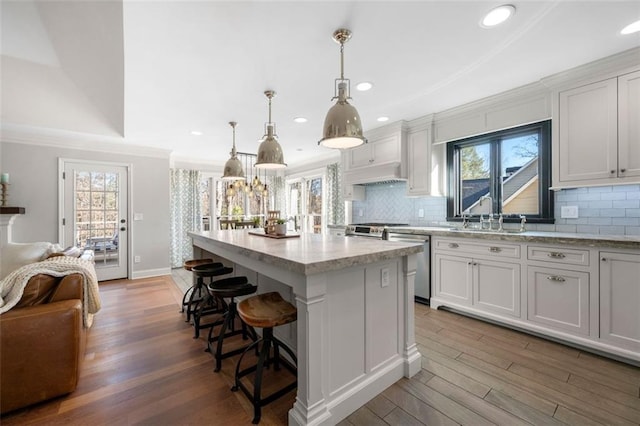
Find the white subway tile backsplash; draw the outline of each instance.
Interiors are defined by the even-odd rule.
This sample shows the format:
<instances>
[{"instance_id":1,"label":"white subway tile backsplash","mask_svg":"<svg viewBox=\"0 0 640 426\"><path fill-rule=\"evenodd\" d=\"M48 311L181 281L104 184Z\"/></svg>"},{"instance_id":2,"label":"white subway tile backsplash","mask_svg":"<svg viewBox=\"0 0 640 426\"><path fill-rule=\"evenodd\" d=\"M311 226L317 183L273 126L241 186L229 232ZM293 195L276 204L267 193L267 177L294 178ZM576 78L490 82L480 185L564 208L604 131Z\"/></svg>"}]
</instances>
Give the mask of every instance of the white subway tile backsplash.
<instances>
[{"instance_id":1,"label":"white subway tile backsplash","mask_svg":"<svg viewBox=\"0 0 640 426\"><path fill-rule=\"evenodd\" d=\"M640 208L640 199L637 200L636 200L613 201L612 207L615 209L639 208Z\"/></svg>"},{"instance_id":2,"label":"white subway tile backsplash","mask_svg":"<svg viewBox=\"0 0 640 426\"><path fill-rule=\"evenodd\" d=\"M604 200L626 200L626 193L624 192L611 192L607 193L602 193L601 195L601 199Z\"/></svg>"},{"instance_id":3,"label":"white subway tile backsplash","mask_svg":"<svg viewBox=\"0 0 640 426\"><path fill-rule=\"evenodd\" d=\"M543 231L572 232L582 233L640 235L640 185L623 185L617 186L569 189L554 192L556 223L552 224L527 224L527 229ZM432 197L410 198L406 197L406 183L370 185L365 188L366 196L365 201L353 201L353 222L391 222L408 223L415 226L427 226L436 223L444 223L446 219L446 197ZM563 219L560 214L562 206L577 206L579 210L579 217L575 219ZM424 217L419 217L418 212L421 208L424 212ZM357 214L360 210L364 213L361 217Z\"/></svg>"},{"instance_id":4,"label":"white subway tile backsplash","mask_svg":"<svg viewBox=\"0 0 640 426\"><path fill-rule=\"evenodd\" d=\"M605 186L601 187L589 187L588 190L589 193L605 193L612 192L612 187L610 186Z\"/></svg>"},{"instance_id":5,"label":"white subway tile backsplash","mask_svg":"<svg viewBox=\"0 0 640 426\"><path fill-rule=\"evenodd\" d=\"M615 217L617 218L612 218L612 225L616 225L635 226L640 226L640 218L636 217Z\"/></svg>"},{"instance_id":6,"label":"white subway tile backsplash","mask_svg":"<svg viewBox=\"0 0 640 426\"><path fill-rule=\"evenodd\" d=\"M602 200L598 201L591 201L588 203L588 207L592 209L611 209L613 206L613 201L607 200L603 201Z\"/></svg>"}]
</instances>

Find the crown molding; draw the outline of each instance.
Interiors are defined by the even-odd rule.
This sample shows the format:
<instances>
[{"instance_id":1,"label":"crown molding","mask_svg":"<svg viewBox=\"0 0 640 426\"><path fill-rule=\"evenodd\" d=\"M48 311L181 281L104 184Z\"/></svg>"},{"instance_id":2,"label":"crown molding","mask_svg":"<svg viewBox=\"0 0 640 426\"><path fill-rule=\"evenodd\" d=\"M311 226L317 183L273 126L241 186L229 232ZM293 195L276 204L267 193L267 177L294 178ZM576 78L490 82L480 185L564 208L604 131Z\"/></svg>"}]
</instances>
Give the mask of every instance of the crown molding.
<instances>
[{"instance_id":1,"label":"crown molding","mask_svg":"<svg viewBox=\"0 0 640 426\"><path fill-rule=\"evenodd\" d=\"M119 137L93 134L48 128L44 128L8 123L0 123L0 142L5 143L23 144L97 152L110 153L166 159L170 158L171 150L132 144L128 143L125 138Z\"/></svg>"},{"instance_id":2,"label":"crown molding","mask_svg":"<svg viewBox=\"0 0 640 426\"><path fill-rule=\"evenodd\" d=\"M434 122L435 114L430 114L425 116L424 116L408 121L407 125L409 133L416 132L424 130L430 130L432 127Z\"/></svg>"},{"instance_id":3,"label":"crown molding","mask_svg":"<svg viewBox=\"0 0 640 426\"><path fill-rule=\"evenodd\" d=\"M548 90L541 82L534 82L519 87L471 102L440 112L434 113L434 121L440 121L458 118L462 116L473 114L477 114L481 111L485 111L493 107L503 108L507 105L515 103L520 104L531 98L548 96Z\"/></svg>"},{"instance_id":4,"label":"crown molding","mask_svg":"<svg viewBox=\"0 0 640 426\"><path fill-rule=\"evenodd\" d=\"M640 47L636 47L631 49L572 68L543 78L540 80L548 89L556 89L565 85L574 85L581 82L586 82L595 78L604 79L617 75L622 71L627 69L631 71L640 67Z\"/></svg>"},{"instance_id":5,"label":"crown molding","mask_svg":"<svg viewBox=\"0 0 640 426\"><path fill-rule=\"evenodd\" d=\"M396 133L400 133L408 130L408 122L404 120L400 120L383 126L368 130L364 132L367 139L377 139Z\"/></svg>"}]
</instances>

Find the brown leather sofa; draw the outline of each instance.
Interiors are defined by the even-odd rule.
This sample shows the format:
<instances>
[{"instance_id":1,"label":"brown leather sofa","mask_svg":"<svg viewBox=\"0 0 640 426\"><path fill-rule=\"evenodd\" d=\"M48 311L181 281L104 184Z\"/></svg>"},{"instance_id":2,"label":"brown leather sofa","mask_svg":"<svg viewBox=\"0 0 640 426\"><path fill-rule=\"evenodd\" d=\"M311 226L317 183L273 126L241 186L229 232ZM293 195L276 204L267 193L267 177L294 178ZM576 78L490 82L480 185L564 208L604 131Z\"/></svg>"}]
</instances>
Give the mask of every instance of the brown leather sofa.
<instances>
[{"instance_id":1,"label":"brown leather sofa","mask_svg":"<svg viewBox=\"0 0 640 426\"><path fill-rule=\"evenodd\" d=\"M72 392L77 386L81 364L85 354L86 332L83 322L82 302L83 298L83 275L75 273L64 277L56 277L40 274L31 278L18 305L0 316L0 412L4 413Z\"/></svg>"}]
</instances>

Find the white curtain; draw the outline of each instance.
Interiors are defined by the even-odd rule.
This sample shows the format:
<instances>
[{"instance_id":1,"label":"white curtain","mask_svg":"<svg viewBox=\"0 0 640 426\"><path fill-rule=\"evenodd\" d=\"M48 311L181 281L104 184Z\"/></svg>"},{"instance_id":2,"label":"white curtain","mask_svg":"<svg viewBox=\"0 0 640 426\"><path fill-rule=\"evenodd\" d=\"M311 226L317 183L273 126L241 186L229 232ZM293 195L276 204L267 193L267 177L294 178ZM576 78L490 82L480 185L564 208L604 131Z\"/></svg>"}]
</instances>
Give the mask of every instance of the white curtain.
<instances>
[{"instance_id":1,"label":"white curtain","mask_svg":"<svg viewBox=\"0 0 640 426\"><path fill-rule=\"evenodd\" d=\"M327 208L327 225L344 225L345 219L344 198L341 190L342 172L339 162L327 166L327 170L326 174L327 178L326 186Z\"/></svg>"},{"instance_id":2,"label":"white curtain","mask_svg":"<svg viewBox=\"0 0 640 426\"><path fill-rule=\"evenodd\" d=\"M199 189L201 174L198 170L170 169L170 178L171 216L171 264L173 268L182 267L184 261L192 258L193 252L191 239L188 234L189 231L199 231L201 228L201 218L202 212Z\"/></svg>"}]
</instances>

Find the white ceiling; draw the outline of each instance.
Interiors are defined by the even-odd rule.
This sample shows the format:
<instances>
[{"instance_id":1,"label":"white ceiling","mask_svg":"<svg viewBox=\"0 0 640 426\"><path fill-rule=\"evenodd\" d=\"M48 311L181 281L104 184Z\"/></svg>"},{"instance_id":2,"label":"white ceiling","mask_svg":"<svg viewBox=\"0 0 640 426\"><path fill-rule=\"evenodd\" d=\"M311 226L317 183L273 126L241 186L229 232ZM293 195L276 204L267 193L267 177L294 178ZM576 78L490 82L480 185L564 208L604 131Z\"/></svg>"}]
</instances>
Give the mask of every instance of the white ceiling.
<instances>
[{"instance_id":1,"label":"white ceiling","mask_svg":"<svg viewBox=\"0 0 640 426\"><path fill-rule=\"evenodd\" d=\"M484 30L478 24L483 15L500 1L288 1L202 1L16 2L2 0L2 125L66 130L83 134L101 135L117 143L171 149L175 158L224 164L231 146L230 120L237 121L237 142L239 151L256 152L267 116L266 88L278 92L273 102L273 117L288 164L295 165L337 153L317 146L339 68L339 47L330 37L339 26L353 30L353 38L345 45L345 76L355 82L373 81L374 89L361 93L352 88L353 103L359 111L366 131L382 125L375 118L385 114L391 121L415 119L538 80L541 78L640 45L640 33L622 36L619 30L640 17L640 1L512 1L517 9L514 18L499 27ZM309 119L304 125L292 122L299 115ZM201 136L190 135L192 129L205 133Z\"/></svg>"}]
</instances>

